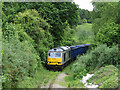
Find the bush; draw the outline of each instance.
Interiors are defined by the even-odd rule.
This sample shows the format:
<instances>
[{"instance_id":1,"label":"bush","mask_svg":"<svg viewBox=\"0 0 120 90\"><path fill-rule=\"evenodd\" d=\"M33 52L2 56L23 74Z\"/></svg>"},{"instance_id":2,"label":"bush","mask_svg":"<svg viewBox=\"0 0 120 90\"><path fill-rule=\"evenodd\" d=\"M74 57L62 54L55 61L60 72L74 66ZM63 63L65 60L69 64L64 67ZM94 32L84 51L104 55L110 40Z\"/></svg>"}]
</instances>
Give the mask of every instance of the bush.
<instances>
[{"instance_id":1,"label":"bush","mask_svg":"<svg viewBox=\"0 0 120 90\"><path fill-rule=\"evenodd\" d=\"M67 76L65 77L65 81L66 83L68 88L84 88L84 86L82 82L78 79L74 80L74 79L73 75L69 75L71 76Z\"/></svg>"},{"instance_id":2,"label":"bush","mask_svg":"<svg viewBox=\"0 0 120 90\"><path fill-rule=\"evenodd\" d=\"M79 79L77 78L82 79L82 77L86 75L87 71L88 70L86 70L84 65L79 65L79 63L75 63L77 64L74 64L72 71L73 71L73 75L74 79ZM78 68L78 66L79 66L79 67Z\"/></svg>"},{"instance_id":3,"label":"bush","mask_svg":"<svg viewBox=\"0 0 120 90\"><path fill-rule=\"evenodd\" d=\"M109 66L102 67L94 73L94 76L88 80L89 83L93 83L99 85L100 87L98 88L116 88L118 85L118 70L115 66L111 65L107 65Z\"/></svg>"},{"instance_id":4,"label":"bush","mask_svg":"<svg viewBox=\"0 0 120 90\"><path fill-rule=\"evenodd\" d=\"M6 82L3 83L3 86L4 88L17 87L17 83L24 79L25 77L29 75L29 76L33 76L34 73L37 67L37 63L38 63L37 61L39 58L35 50L31 44L27 41L23 42L21 42L18 40L14 38L13 40L12 38L10 42L4 41L3 44L3 51L2 64L3 68L2 68L4 75L7 75L7 79Z\"/></svg>"},{"instance_id":5,"label":"bush","mask_svg":"<svg viewBox=\"0 0 120 90\"><path fill-rule=\"evenodd\" d=\"M118 63L118 47L119 46L115 45L111 47L107 47L107 45L100 45L98 46L94 49L91 50L84 55L79 58L78 57L78 62L74 64L73 63L73 67L72 69L74 73L74 77L75 76L74 78L79 78L78 77L80 78L84 75L86 75L84 74L90 71L93 71L95 69L96 71L99 67L107 65L114 65L118 67L119 66Z\"/></svg>"},{"instance_id":6,"label":"bush","mask_svg":"<svg viewBox=\"0 0 120 90\"><path fill-rule=\"evenodd\" d=\"M109 77L109 79L108 79L104 82L103 83L100 87L101 88L117 88L118 86L118 82L116 78L117 77L111 76L113 77Z\"/></svg>"},{"instance_id":7,"label":"bush","mask_svg":"<svg viewBox=\"0 0 120 90\"><path fill-rule=\"evenodd\" d=\"M118 43L118 40L120 36L118 32L119 29L118 28L119 26L113 22L109 22L111 23L104 23L103 26L101 26L96 36L96 40L99 42L106 43L108 43L106 44L110 46L113 45L113 43Z\"/></svg>"},{"instance_id":8,"label":"bush","mask_svg":"<svg viewBox=\"0 0 120 90\"><path fill-rule=\"evenodd\" d=\"M68 88L85 88L83 83L78 79L79 80L75 80L73 81L68 83Z\"/></svg>"},{"instance_id":9,"label":"bush","mask_svg":"<svg viewBox=\"0 0 120 90\"><path fill-rule=\"evenodd\" d=\"M83 19L82 21L83 23L87 23L87 19Z\"/></svg>"}]
</instances>

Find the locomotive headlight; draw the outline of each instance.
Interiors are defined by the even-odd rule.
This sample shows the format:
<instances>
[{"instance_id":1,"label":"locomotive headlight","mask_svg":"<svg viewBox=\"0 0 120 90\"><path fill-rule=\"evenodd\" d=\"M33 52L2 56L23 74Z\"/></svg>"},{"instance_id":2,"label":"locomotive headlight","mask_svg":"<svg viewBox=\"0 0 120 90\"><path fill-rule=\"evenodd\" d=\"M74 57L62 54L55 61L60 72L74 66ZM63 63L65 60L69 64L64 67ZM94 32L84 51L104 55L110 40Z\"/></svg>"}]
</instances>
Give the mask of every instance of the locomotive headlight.
<instances>
[{"instance_id":1,"label":"locomotive headlight","mask_svg":"<svg viewBox=\"0 0 120 90\"><path fill-rule=\"evenodd\" d=\"M48 63L50 63L49 61Z\"/></svg>"},{"instance_id":2,"label":"locomotive headlight","mask_svg":"<svg viewBox=\"0 0 120 90\"><path fill-rule=\"evenodd\" d=\"M58 64L61 64L61 62L58 62Z\"/></svg>"}]
</instances>

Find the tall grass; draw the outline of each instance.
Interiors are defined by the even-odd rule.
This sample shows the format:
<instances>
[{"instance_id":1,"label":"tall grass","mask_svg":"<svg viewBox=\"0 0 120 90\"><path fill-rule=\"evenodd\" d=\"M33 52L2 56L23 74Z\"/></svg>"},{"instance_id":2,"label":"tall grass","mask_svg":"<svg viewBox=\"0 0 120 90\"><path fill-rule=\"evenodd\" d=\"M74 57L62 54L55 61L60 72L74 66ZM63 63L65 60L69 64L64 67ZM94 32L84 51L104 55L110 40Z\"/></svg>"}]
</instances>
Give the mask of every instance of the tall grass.
<instances>
[{"instance_id":1,"label":"tall grass","mask_svg":"<svg viewBox=\"0 0 120 90\"><path fill-rule=\"evenodd\" d=\"M57 74L61 73L59 72L55 71L57 72L47 70L44 68L40 69L37 69L34 75L34 77L27 77L21 82L19 82L19 84L18 88L41 88L39 87L44 86L48 83L49 83L50 80L54 78L56 78L56 74Z\"/></svg>"}]
</instances>

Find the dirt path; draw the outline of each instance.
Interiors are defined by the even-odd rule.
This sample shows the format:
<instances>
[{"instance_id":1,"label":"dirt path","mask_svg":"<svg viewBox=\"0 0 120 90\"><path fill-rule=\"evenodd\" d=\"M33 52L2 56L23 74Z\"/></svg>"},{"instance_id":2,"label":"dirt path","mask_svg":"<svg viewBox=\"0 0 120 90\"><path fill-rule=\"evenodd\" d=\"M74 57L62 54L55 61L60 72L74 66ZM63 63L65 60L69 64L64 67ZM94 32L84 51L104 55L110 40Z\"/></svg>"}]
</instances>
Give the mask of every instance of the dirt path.
<instances>
[{"instance_id":1,"label":"dirt path","mask_svg":"<svg viewBox=\"0 0 120 90\"><path fill-rule=\"evenodd\" d=\"M56 79L52 85L52 88L68 88L64 86L62 86L58 83L60 82L61 83L65 83L64 77L67 76L63 71L62 73L58 75ZM46 86L42 86L41 88L49 88L49 82Z\"/></svg>"},{"instance_id":2,"label":"dirt path","mask_svg":"<svg viewBox=\"0 0 120 90\"><path fill-rule=\"evenodd\" d=\"M67 76L63 71L59 76L58 74L58 76L54 83L53 84L52 88L67 88L67 87L59 85L59 82L63 83L61 82L65 83L64 77Z\"/></svg>"}]
</instances>

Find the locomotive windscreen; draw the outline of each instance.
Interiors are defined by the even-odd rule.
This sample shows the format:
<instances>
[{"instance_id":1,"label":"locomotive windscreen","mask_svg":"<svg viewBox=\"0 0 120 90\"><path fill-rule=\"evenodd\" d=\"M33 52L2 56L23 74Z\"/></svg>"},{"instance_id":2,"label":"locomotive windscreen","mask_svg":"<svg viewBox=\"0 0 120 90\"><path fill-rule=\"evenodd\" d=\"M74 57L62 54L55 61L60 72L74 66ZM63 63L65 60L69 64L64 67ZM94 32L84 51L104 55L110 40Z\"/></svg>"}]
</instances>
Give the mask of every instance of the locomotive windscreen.
<instances>
[{"instance_id":1,"label":"locomotive windscreen","mask_svg":"<svg viewBox=\"0 0 120 90\"><path fill-rule=\"evenodd\" d=\"M60 58L61 57L61 53L55 53L55 57L58 58L56 57Z\"/></svg>"},{"instance_id":2,"label":"locomotive windscreen","mask_svg":"<svg viewBox=\"0 0 120 90\"><path fill-rule=\"evenodd\" d=\"M50 52L48 55L48 57L53 58L61 58L62 56L62 54L60 53L54 52Z\"/></svg>"},{"instance_id":3,"label":"locomotive windscreen","mask_svg":"<svg viewBox=\"0 0 120 90\"><path fill-rule=\"evenodd\" d=\"M49 53L48 56L49 57L53 58L54 57L54 53Z\"/></svg>"}]
</instances>

